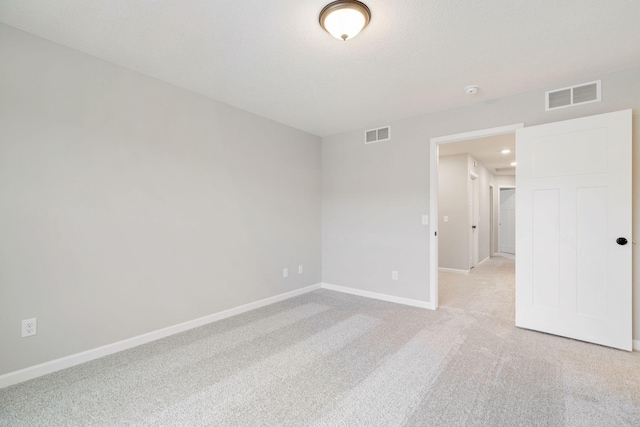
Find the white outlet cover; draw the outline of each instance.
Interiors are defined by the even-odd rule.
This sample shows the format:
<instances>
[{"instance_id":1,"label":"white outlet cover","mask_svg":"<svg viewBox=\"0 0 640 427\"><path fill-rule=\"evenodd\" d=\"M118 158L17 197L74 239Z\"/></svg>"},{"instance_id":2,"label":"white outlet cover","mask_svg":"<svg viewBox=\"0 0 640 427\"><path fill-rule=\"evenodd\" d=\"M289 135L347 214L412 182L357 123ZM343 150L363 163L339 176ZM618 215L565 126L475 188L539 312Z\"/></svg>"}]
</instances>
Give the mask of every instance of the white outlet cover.
<instances>
[{"instance_id":1,"label":"white outlet cover","mask_svg":"<svg viewBox=\"0 0 640 427\"><path fill-rule=\"evenodd\" d=\"M303 267L304 266L300 265L298 267L298 274L303 274Z\"/></svg>"},{"instance_id":2,"label":"white outlet cover","mask_svg":"<svg viewBox=\"0 0 640 427\"><path fill-rule=\"evenodd\" d=\"M288 268L284 268L283 271L283 278L287 278L289 274L288 272Z\"/></svg>"},{"instance_id":3,"label":"white outlet cover","mask_svg":"<svg viewBox=\"0 0 640 427\"><path fill-rule=\"evenodd\" d=\"M398 280L398 272L396 271L392 271L392 280Z\"/></svg>"},{"instance_id":4,"label":"white outlet cover","mask_svg":"<svg viewBox=\"0 0 640 427\"><path fill-rule=\"evenodd\" d=\"M445 223L449 222L449 218L448 216L444 216L443 220Z\"/></svg>"},{"instance_id":5,"label":"white outlet cover","mask_svg":"<svg viewBox=\"0 0 640 427\"><path fill-rule=\"evenodd\" d=\"M429 216L427 215L422 215L422 225L428 225L429 223Z\"/></svg>"},{"instance_id":6,"label":"white outlet cover","mask_svg":"<svg viewBox=\"0 0 640 427\"><path fill-rule=\"evenodd\" d=\"M25 337L32 336L37 334L37 318L31 318L33 319L28 319L22 320L22 335L20 336Z\"/></svg>"}]
</instances>

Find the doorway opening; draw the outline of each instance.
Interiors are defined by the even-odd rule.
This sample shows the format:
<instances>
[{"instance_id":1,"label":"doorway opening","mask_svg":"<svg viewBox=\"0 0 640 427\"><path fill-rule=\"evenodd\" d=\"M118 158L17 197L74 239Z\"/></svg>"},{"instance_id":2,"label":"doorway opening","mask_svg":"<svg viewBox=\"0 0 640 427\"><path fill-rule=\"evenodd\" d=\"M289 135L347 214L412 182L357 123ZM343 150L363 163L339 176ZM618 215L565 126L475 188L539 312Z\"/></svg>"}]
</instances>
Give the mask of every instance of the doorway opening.
<instances>
[{"instance_id":1,"label":"doorway opening","mask_svg":"<svg viewBox=\"0 0 640 427\"><path fill-rule=\"evenodd\" d=\"M481 165L482 156L476 153L474 157L469 154L473 148L477 148L482 140L496 139L494 150L503 151L501 136L514 138L515 131L523 127L523 123L451 135L431 139L430 144L430 218L430 231L431 235L430 248L430 302L433 309L438 308L438 272L445 271L467 273L474 267L487 260L498 251L499 233L497 222L499 215L495 215L499 198L493 195L495 189L507 184L498 181L488 182L486 171L492 165ZM457 175L452 175L440 180L440 168L447 169L446 162L455 165L452 169L464 170L464 179ZM479 192L485 193L488 189L491 195L479 196ZM464 199L451 200L462 193ZM494 173L499 173L500 168L494 167ZM461 215L460 205L465 213ZM485 209L481 207L484 203Z\"/></svg>"}]
</instances>

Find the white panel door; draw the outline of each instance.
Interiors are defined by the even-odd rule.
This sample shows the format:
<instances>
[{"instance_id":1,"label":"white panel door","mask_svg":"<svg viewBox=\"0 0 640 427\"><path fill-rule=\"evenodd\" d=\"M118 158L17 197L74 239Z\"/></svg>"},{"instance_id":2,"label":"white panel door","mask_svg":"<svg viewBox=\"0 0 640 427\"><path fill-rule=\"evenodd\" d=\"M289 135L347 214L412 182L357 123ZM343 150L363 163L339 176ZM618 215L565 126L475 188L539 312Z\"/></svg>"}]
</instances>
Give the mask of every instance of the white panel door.
<instances>
[{"instance_id":1,"label":"white panel door","mask_svg":"<svg viewBox=\"0 0 640 427\"><path fill-rule=\"evenodd\" d=\"M470 174L469 197L469 203L468 207L469 211L469 220L470 224L469 229L469 268L471 269L477 267L479 255L479 232L478 228L479 220L479 191L478 174Z\"/></svg>"},{"instance_id":2,"label":"white panel door","mask_svg":"<svg viewBox=\"0 0 640 427\"><path fill-rule=\"evenodd\" d=\"M503 253L515 254L515 210L516 206L515 201L515 188L500 188L500 206L499 229L499 251Z\"/></svg>"},{"instance_id":3,"label":"white panel door","mask_svg":"<svg viewBox=\"0 0 640 427\"><path fill-rule=\"evenodd\" d=\"M631 110L617 112L520 129L516 133L517 174L516 179L516 326L627 350L632 350L631 215Z\"/></svg>"}]
</instances>

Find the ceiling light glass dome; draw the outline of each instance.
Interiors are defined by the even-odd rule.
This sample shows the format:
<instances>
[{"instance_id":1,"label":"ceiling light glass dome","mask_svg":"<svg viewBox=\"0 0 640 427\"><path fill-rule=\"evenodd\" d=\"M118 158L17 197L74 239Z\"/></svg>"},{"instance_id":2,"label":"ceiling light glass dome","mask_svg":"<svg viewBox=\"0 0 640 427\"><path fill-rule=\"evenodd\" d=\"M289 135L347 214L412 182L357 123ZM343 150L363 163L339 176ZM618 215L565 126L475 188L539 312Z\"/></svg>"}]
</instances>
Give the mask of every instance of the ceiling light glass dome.
<instances>
[{"instance_id":1,"label":"ceiling light glass dome","mask_svg":"<svg viewBox=\"0 0 640 427\"><path fill-rule=\"evenodd\" d=\"M319 20L322 27L334 37L345 41L354 37L367 26L371 18L371 14L369 8L363 3L353 0L346 0L344 1L335 1L324 7L320 14Z\"/></svg>"}]
</instances>

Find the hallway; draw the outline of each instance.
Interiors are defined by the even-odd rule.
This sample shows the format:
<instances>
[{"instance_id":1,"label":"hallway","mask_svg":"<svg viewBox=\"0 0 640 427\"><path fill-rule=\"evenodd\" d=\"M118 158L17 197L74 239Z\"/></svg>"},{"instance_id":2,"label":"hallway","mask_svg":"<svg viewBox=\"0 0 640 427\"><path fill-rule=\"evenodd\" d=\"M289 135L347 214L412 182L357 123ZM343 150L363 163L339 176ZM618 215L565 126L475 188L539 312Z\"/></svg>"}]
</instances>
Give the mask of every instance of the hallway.
<instances>
[{"instance_id":1,"label":"hallway","mask_svg":"<svg viewBox=\"0 0 640 427\"><path fill-rule=\"evenodd\" d=\"M515 317L515 255L502 254L491 258L472 270L468 275L444 272L439 272L439 303L441 307L461 309L469 314L489 316L507 320L513 324Z\"/></svg>"}]
</instances>

